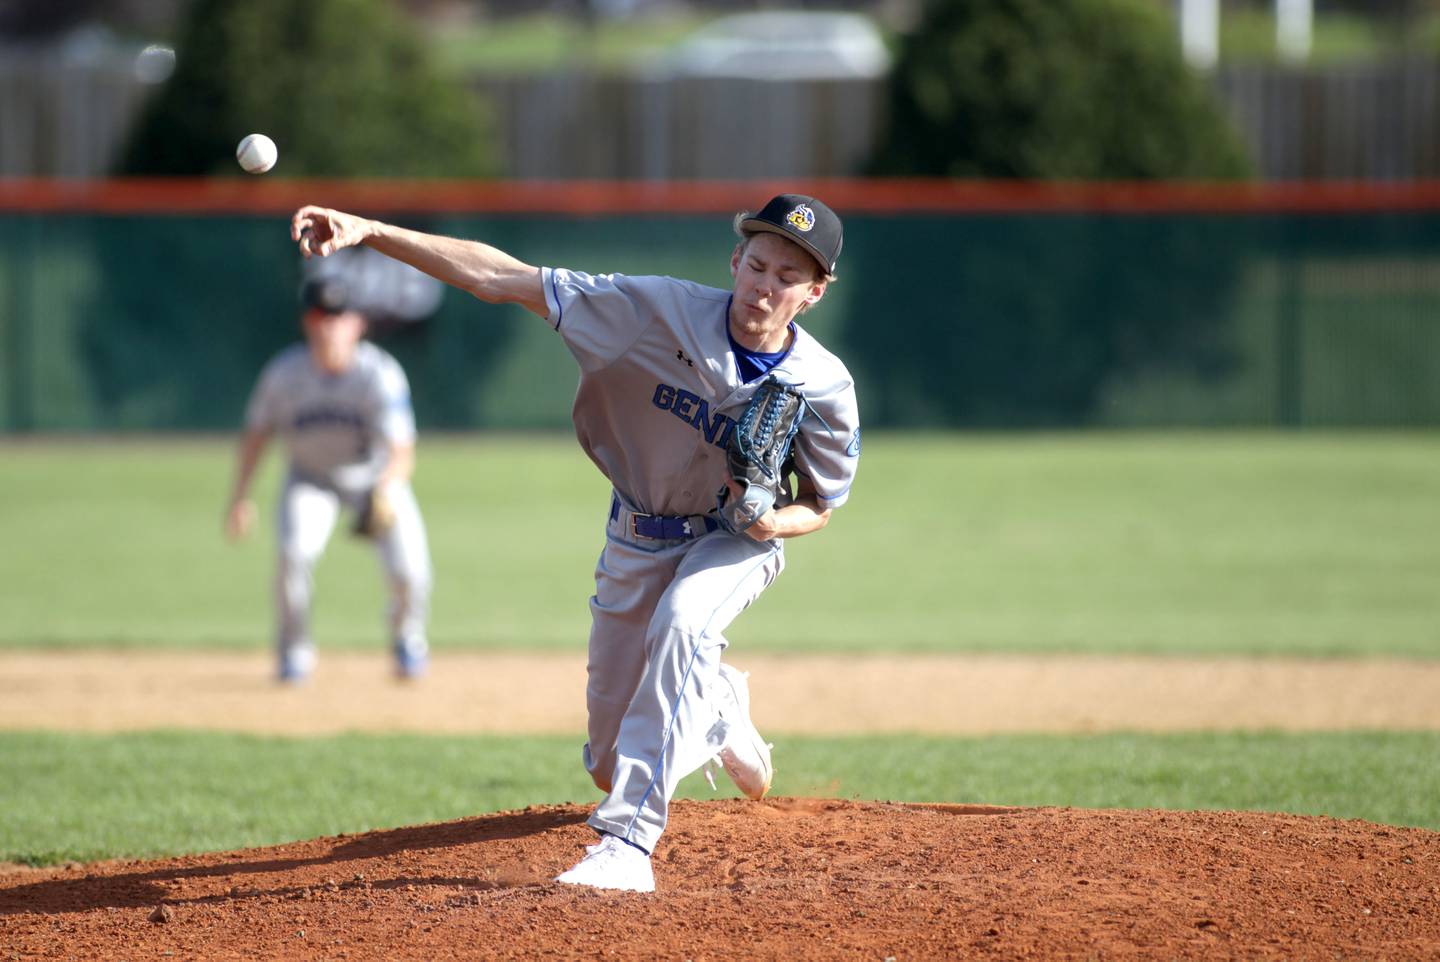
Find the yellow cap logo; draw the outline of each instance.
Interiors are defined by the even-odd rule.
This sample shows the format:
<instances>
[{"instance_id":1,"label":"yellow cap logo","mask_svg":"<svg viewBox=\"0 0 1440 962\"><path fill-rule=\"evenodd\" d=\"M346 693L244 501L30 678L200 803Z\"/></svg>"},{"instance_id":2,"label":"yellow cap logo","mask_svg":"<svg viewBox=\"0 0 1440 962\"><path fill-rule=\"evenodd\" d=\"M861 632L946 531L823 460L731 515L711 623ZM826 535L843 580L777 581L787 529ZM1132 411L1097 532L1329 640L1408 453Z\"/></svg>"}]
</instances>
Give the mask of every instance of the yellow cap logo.
<instances>
[{"instance_id":1,"label":"yellow cap logo","mask_svg":"<svg viewBox=\"0 0 1440 962\"><path fill-rule=\"evenodd\" d=\"M799 205L788 214L785 219L790 225L803 232L808 232L813 228L815 221L815 216L812 209L804 205Z\"/></svg>"}]
</instances>

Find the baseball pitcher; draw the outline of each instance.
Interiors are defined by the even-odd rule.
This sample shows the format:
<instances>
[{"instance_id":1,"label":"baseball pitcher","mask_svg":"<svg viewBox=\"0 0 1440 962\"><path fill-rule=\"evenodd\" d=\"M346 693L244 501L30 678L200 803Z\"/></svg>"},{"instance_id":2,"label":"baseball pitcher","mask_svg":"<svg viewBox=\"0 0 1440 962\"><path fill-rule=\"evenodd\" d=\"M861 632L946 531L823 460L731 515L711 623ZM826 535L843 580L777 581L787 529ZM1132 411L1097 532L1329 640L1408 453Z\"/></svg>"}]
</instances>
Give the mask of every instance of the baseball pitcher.
<instances>
[{"instance_id":1,"label":"baseball pitcher","mask_svg":"<svg viewBox=\"0 0 1440 962\"><path fill-rule=\"evenodd\" d=\"M257 512L248 492L256 467L272 435L282 437L289 463L277 510L278 559L276 583L278 679L294 684L308 680L318 661L310 628L313 570L343 510L351 511L353 532L373 540L389 587L388 621L395 673L401 680L422 676L429 660L426 627L432 574L425 529L410 482L414 464L415 428L407 378L396 359L363 337L367 319L349 304L349 288L341 278L319 278L302 287L304 341L281 352L265 366L250 399L238 452L235 482L226 519L227 535L236 540L249 533Z\"/></svg>"},{"instance_id":2,"label":"baseball pitcher","mask_svg":"<svg viewBox=\"0 0 1440 962\"><path fill-rule=\"evenodd\" d=\"M580 445L614 488L603 514L605 544L596 569L588 663L586 769L606 796L588 820L601 839L558 881L601 888L653 891L650 855L665 828L669 802L680 780L715 757L745 795L759 799L770 789L771 751L750 720L746 678L722 661L726 627L782 572L785 539L820 530L848 496L861 449L853 380L843 364L797 322L797 316L820 301L832 279L842 244L842 222L826 205L809 196L785 194L734 220L740 238L729 259L734 286L727 291L668 277L609 275L530 265L483 243L426 235L324 208L304 207L294 215L291 234L307 257L363 243L489 302L521 304L553 327L580 367L572 418Z\"/></svg>"}]
</instances>

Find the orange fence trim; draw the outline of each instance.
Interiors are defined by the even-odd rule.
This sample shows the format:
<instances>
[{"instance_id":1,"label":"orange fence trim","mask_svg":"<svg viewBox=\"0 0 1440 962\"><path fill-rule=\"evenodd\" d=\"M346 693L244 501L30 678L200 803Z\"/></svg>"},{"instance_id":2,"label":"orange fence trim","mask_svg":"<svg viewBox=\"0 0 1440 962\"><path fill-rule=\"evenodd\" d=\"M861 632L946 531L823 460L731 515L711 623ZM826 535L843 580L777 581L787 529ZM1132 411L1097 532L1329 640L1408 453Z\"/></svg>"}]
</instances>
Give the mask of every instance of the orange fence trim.
<instances>
[{"instance_id":1,"label":"orange fence trim","mask_svg":"<svg viewBox=\"0 0 1440 962\"><path fill-rule=\"evenodd\" d=\"M992 213L1321 213L1440 210L1440 181L1382 183L1370 182L1047 182L904 179L833 179L782 181L615 181L341 180L223 177L219 178L66 180L62 179L0 179L0 214L223 214L265 216L288 215L306 203L376 215L406 213L586 215L727 213L756 207L777 192L798 192L818 196L843 213L909 214Z\"/></svg>"}]
</instances>

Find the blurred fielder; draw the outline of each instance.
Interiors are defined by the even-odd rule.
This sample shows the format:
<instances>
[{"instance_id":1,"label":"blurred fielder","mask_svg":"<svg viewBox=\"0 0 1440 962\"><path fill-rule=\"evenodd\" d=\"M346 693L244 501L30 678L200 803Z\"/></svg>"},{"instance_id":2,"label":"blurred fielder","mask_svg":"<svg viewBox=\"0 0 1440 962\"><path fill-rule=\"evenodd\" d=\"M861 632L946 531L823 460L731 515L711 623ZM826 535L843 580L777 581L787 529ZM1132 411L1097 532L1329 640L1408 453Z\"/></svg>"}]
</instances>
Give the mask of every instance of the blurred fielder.
<instances>
[{"instance_id":1,"label":"blurred fielder","mask_svg":"<svg viewBox=\"0 0 1440 962\"><path fill-rule=\"evenodd\" d=\"M395 673L406 680L424 674L428 659L426 625L432 578L425 528L410 484L415 452L415 424L406 376L396 359L374 344L363 340L367 321L352 305L346 280L320 277L308 281L302 289L304 343L284 349L265 366L250 399L238 451L236 475L225 528L232 540L247 535L257 514L249 492L255 469L272 435L283 437L289 464L277 511L278 567L276 582L278 679L290 683L304 682L316 668L317 654L310 627L314 569L344 507L354 513L353 531L374 540L390 591L388 617Z\"/></svg>"},{"instance_id":2,"label":"blurred fielder","mask_svg":"<svg viewBox=\"0 0 1440 962\"><path fill-rule=\"evenodd\" d=\"M305 206L293 216L292 235L308 258L362 243L491 303L517 303L547 321L577 360L581 374L572 415L579 443L613 486L591 609L587 694L588 736L583 763L606 796L588 820L602 838L558 881L601 888L653 891L650 855L666 825L669 801L681 779L716 757L744 794L759 799L769 790L772 774L770 750L750 721L746 678L721 660L725 629L783 570L783 540L819 530L847 497L861 449L853 381L843 364L794 321L822 298L832 278L842 242L841 220L820 201L800 195L779 195L756 214L737 215L731 291L664 277L601 275L530 265L485 244L424 234L326 209ZM771 488L738 480L732 464L754 451L790 460L761 466L765 475L797 478Z\"/></svg>"}]
</instances>

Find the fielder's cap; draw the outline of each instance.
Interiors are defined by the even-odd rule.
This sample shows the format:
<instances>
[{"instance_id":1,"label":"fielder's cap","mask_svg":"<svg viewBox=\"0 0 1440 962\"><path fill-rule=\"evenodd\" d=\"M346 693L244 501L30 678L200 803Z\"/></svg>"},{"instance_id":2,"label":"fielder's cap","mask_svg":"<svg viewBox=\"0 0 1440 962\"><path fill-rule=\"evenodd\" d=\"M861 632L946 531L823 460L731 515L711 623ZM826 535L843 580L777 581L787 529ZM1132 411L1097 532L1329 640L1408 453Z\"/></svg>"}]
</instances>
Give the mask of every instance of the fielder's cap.
<instances>
[{"instance_id":1,"label":"fielder's cap","mask_svg":"<svg viewBox=\"0 0 1440 962\"><path fill-rule=\"evenodd\" d=\"M301 287L300 300L303 307L307 309L315 309L328 314L336 314L344 312L353 308L350 285L340 278L332 277L313 277L304 281Z\"/></svg>"},{"instance_id":2,"label":"fielder's cap","mask_svg":"<svg viewBox=\"0 0 1440 962\"><path fill-rule=\"evenodd\" d=\"M775 196L758 213L742 218L737 226L743 233L770 232L779 234L793 241L813 256L821 264L826 274L833 274L843 245L843 230L840 218L823 202L805 195L787 193Z\"/></svg>"}]
</instances>

